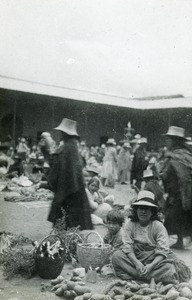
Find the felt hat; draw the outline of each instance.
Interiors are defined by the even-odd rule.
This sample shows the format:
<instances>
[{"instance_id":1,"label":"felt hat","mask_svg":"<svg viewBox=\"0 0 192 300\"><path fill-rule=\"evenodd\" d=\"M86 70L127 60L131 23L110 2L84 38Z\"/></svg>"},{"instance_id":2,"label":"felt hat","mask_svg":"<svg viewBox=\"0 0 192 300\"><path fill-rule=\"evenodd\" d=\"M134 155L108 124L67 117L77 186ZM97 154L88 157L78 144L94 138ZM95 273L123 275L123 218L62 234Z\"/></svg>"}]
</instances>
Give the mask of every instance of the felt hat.
<instances>
[{"instance_id":1,"label":"felt hat","mask_svg":"<svg viewBox=\"0 0 192 300\"><path fill-rule=\"evenodd\" d=\"M126 142L123 144L124 149L125 148L131 148L130 143Z\"/></svg>"},{"instance_id":2,"label":"felt hat","mask_svg":"<svg viewBox=\"0 0 192 300\"><path fill-rule=\"evenodd\" d=\"M65 118L64 117L61 123L60 123L58 127L57 127L53 129L59 130L66 133L67 134L72 136L76 136L80 137L79 136L77 132L77 122L73 120Z\"/></svg>"},{"instance_id":3,"label":"felt hat","mask_svg":"<svg viewBox=\"0 0 192 300\"><path fill-rule=\"evenodd\" d=\"M41 137L50 137L52 135L48 132L42 132L41 135Z\"/></svg>"},{"instance_id":4,"label":"felt hat","mask_svg":"<svg viewBox=\"0 0 192 300\"><path fill-rule=\"evenodd\" d=\"M143 178L149 178L154 176L153 171L151 169L147 169L143 171Z\"/></svg>"},{"instance_id":5,"label":"felt hat","mask_svg":"<svg viewBox=\"0 0 192 300\"><path fill-rule=\"evenodd\" d=\"M109 144L114 144L115 142L114 138L109 138L106 143Z\"/></svg>"},{"instance_id":6,"label":"felt hat","mask_svg":"<svg viewBox=\"0 0 192 300\"><path fill-rule=\"evenodd\" d=\"M180 127L174 126L170 126L168 129L167 133L163 134L166 136L174 137L178 137L186 140L185 135L185 129Z\"/></svg>"},{"instance_id":7,"label":"felt hat","mask_svg":"<svg viewBox=\"0 0 192 300\"><path fill-rule=\"evenodd\" d=\"M145 144L143 143L147 144L147 138L143 137L139 139L138 143L141 144Z\"/></svg>"},{"instance_id":8,"label":"felt hat","mask_svg":"<svg viewBox=\"0 0 192 300\"><path fill-rule=\"evenodd\" d=\"M131 205L134 206L142 206L157 207L155 208L159 207L155 204L155 196L152 192L145 190L143 190L139 192L137 196L137 200Z\"/></svg>"},{"instance_id":9,"label":"felt hat","mask_svg":"<svg viewBox=\"0 0 192 300\"><path fill-rule=\"evenodd\" d=\"M139 134L137 134L133 137L136 139L140 139L141 137L141 135Z\"/></svg>"}]
</instances>

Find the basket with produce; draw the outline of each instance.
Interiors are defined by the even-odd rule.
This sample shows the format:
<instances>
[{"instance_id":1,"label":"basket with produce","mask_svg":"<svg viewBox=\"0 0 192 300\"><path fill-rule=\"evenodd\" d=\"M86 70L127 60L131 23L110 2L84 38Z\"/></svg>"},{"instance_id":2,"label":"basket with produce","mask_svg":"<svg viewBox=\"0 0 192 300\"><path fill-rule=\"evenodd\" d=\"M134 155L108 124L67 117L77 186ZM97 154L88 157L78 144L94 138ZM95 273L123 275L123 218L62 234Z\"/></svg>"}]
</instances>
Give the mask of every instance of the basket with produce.
<instances>
[{"instance_id":1,"label":"basket with produce","mask_svg":"<svg viewBox=\"0 0 192 300\"><path fill-rule=\"evenodd\" d=\"M52 234L43 239L39 245L36 241L35 244L34 258L35 260L36 270L38 274L41 278L48 279L53 279L57 277L57 276L61 274L65 261L65 247L64 243L58 235Z\"/></svg>"},{"instance_id":2,"label":"basket with produce","mask_svg":"<svg viewBox=\"0 0 192 300\"><path fill-rule=\"evenodd\" d=\"M107 244L105 244L103 240L99 234L97 232L93 231L88 234L85 238L83 242L84 243L78 243L77 246L77 252L78 260L81 266L85 268L87 271L91 266L93 270L94 269L98 267L100 268L104 266L105 264L109 263L109 259L111 252L111 245ZM88 237L92 234L98 235L96 236L99 237L99 241L94 243L92 243L88 242Z\"/></svg>"}]
</instances>

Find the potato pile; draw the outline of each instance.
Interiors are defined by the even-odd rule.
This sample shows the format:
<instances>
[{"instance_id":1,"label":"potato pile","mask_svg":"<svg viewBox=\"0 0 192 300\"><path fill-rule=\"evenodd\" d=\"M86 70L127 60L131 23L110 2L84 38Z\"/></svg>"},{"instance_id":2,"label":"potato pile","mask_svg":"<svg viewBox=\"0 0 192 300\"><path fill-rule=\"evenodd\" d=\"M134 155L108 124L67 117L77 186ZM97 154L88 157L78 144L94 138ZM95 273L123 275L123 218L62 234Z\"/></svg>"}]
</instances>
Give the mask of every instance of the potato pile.
<instances>
[{"instance_id":1,"label":"potato pile","mask_svg":"<svg viewBox=\"0 0 192 300\"><path fill-rule=\"evenodd\" d=\"M55 279L50 281L53 286L51 290L53 292L58 296L63 296L63 298L72 300L77 297L84 294L91 293L91 289L87 287L80 277L76 276L73 275L70 280L64 280L62 276L59 276Z\"/></svg>"},{"instance_id":2,"label":"potato pile","mask_svg":"<svg viewBox=\"0 0 192 300\"><path fill-rule=\"evenodd\" d=\"M114 284L111 284L104 292L104 294L107 294L111 299L116 300L127 300L125 299L134 300L164 300L162 299L170 300L187 300L192 299L192 284L187 282L176 284L178 285L170 284L164 285L160 282L156 284L153 278L149 284L145 283L139 284L133 281L118 281ZM96 300L102 300L101 298Z\"/></svg>"},{"instance_id":3,"label":"potato pile","mask_svg":"<svg viewBox=\"0 0 192 300\"><path fill-rule=\"evenodd\" d=\"M70 280L64 280L62 276L60 276L56 279L51 281L52 287L51 291L57 295L63 297L64 299L79 300L138 300L187 300L192 299L192 283L180 283L176 285L170 284L164 285L160 282L156 284L153 278L149 284L145 283L138 283L134 281L115 280L101 293L92 293L90 288L85 285L81 278L74 276L71 277Z\"/></svg>"}]
</instances>

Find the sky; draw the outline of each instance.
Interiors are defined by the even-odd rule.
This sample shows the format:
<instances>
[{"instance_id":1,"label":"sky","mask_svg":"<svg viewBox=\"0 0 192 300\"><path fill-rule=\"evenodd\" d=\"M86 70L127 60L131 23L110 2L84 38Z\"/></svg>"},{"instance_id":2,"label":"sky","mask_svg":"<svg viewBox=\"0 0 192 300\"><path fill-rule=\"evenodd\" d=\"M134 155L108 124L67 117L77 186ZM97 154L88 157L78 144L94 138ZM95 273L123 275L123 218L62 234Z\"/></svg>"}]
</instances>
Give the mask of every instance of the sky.
<instances>
[{"instance_id":1,"label":"sky","mask_svg":"<svg viewBox=\"0 0 192 300\"><path fill-rule=\"evenodd\" d=\"M34 92L38 83L53 87L87 91L94 94L113 95L128 98L182 94L186 97L192 97L192 0L186 0L82 0L0 0L0 87L6 87L5 81L11 78L18 79L22 90L22 81L32 82Z\"/></svg>"}]
</instances>

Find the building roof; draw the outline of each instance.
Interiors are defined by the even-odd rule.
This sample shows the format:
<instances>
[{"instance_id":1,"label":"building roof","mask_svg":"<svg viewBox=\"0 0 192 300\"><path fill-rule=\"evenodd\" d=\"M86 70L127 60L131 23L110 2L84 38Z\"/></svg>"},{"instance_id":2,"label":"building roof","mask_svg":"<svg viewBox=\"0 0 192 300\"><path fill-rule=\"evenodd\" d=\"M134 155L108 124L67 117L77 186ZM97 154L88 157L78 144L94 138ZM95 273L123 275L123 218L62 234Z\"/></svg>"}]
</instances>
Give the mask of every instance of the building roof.
<instances>
[{"instance_id":1,"label":"building roof","mask_svg":"<svg viewBox=\"0 0 192 300\"><path fill-rule=\"evenodd\" d=\"M174 107L192 107L192 74L190 66L192 62L190 40L189 34L192 26L191 5L187 0L180 1L176 0L169 2L165 0L154 1L150 0L137 0L133 1L125 0L77 0L52 0L32 1L1 0L0 5L0 88L15 90L66 98L83 101L108 104L139 109L148 109ZM161 95L174 95L181 94L186 97L162 97ZM160 98L148 97L154 94Z\"/></svg>"}]
</instances>

